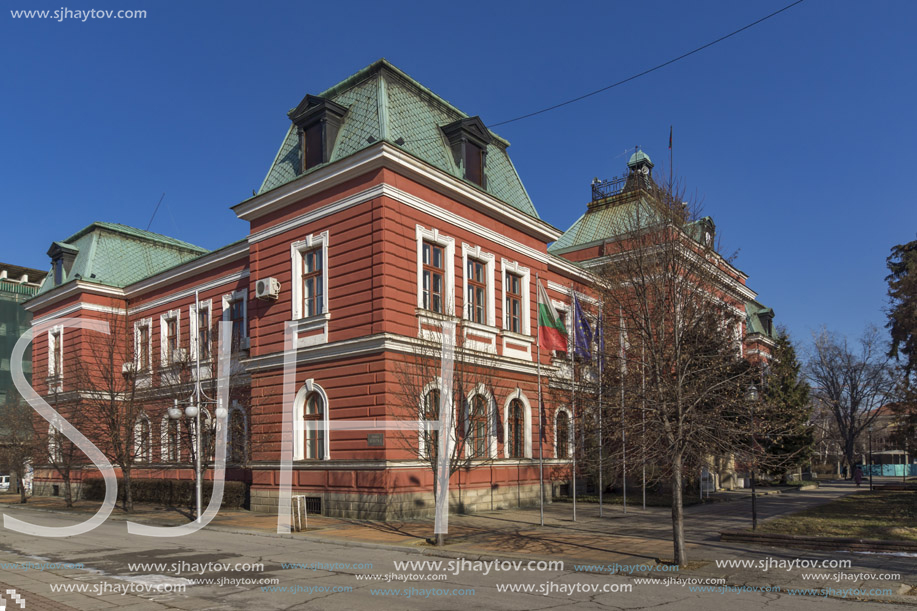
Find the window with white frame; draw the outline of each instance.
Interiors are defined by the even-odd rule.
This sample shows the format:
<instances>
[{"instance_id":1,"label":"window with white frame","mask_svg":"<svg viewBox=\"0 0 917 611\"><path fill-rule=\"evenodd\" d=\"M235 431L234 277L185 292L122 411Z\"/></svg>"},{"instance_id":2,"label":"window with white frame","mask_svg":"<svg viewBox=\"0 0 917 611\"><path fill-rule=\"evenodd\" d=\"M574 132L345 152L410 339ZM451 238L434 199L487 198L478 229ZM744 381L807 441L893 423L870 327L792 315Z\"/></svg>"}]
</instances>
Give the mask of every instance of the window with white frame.
<instances>
[{"instance_id":1,"label":"window with white frame","mask_svg":"<svg viewBox=\"0 0 917 611\"><path fill-rule=\"evenodd\" d=\"M509 458L532 458L532 440L531 407L527 397L518 387L507 398L504 404L503 427L505 432L504 443L504 457Z\"/></svg>"},{"instance_id":2,"label":"window with white frame","mask_svg":"<svg viewBox=\"0 0 917 611\"><path fill-rule=\"evenodd\" d=\"M440 235L437 229L426 229L417 224L416 229L417 251L417 262L418 308L445 315L454 315L455 297L455 272L454 267L455 245L453 238Z\"/></svg>"},{"instance_id":3,"label":"window with white frame","mask_svg":"<svg viewBox=\"0 0 917 611\"><path fill-rule=\"evenodd\" d=\"M465 430L466 455L473 458L486 459L493 457L495 453L496 438L495 433L495 409L493 397L480 385L466 399Z\"/></svg>"},{"instance_id":4,"label":"window with white frame","mask_svg":"<svg viewBox=\"0 0 917 611\"><path fill-rule=\"evenodd\" d=\"M180 339L180 309L175 309L162 314L160 318L160 352L161 366L165 367L177 363L181 363L182 357Z\"/></svg>"},{"instance_id":5,"label":"window with white frame","mask_svg":"<svg viewBox=\"0 0 917 611\"><path fill-rule=\"evenodd\" d=\"M435 458L438 450L439 431L426 423L439 423L440 419L441 387L441 379L438 378L425 387L422 393L420 409L419 442L419 457L424 458Z\"/></svg>"},{"instance_id":6,"label":"window with white frame","mask_svg":"<svg viewBox=\"0 0 917 611\"><path fill-rule=\"evenodd\" d=\"M136 370L139 374L147 374L152 372L152 318L147 318L135 322L134 327L134 363Z\"/></svg>"},{"instance_id":7,"label":"window with white frame","mask_svg":"<svg viewBox=\"0 0 917 611\"><path fill-rule=\"evenodd\" d=\"M50 391L60 392L62 389L61 383L63 378L63 326L56 326L48 331L48 376L49 380L54 381L50 385Z\"/></svg>"},{"instance_id":8,"label":"window with white frame","mask_svg":"<svg viewBox=\"0 0 917 611\"><path fill-rule=\"evenodd\" d=\"M174 463L180 462L180 443L181 435L180 420L170 418L166 413L161 422L161 462Z\"/></svg>"},{"instance_id":9,"label":"window with white frame","mask_svg":"<svg viewBox=\"0 0 917 611\"><path fill-rule=\"evenodd\" d=\"M143 413L135 422L133 427L134 445L134 462L150 462L152 457L151 436L151 424L149 418Z\"/></svg>"},{"instance_id":10,"label":"window with white frame","mask_svg":"<svg viewBox=\"0 0 917 611\"><path fill-rule=\"evenodd\" d=\"M294 436L294 460L330 460L329 442L327 433L329 424L328 405L328 398L323 388L310 379L306 383L298 392L293 404Z\"/></svg>"},{"instance_id":11,"label":"window with white frame","mask_svg":"<svg viewBox=\"0 0 917 611\"><path fill-rule=\"evenodd\" d=\"M530 292L530 270L513 261L502 259L501 264L503 275L504 330L524 335L531 335Z\"/></svg>"},{"instance_id":12,"label":"window with white frame","mask_svg":"<svg viewBox=\"0 0 917 611\"><path fill-rule=\"evenodd\" d=\"M232 324L231 345L232 352L236 352L240 350L248 348L247 292L244 289L222 296L222 320Z\"/></svg>"},{"instance_id":13,"label":"window with white frame","mask_svg":"<svg viewBox=\"0 0 917 611\"><path fill-rule=\"evenodd\" d=\"M48 431L48 455L51 463L60 465L63 461L62 444L62 434L51 424Z\"/></svg>"},{"instance_id":14,"label":"window with white frame","mask_svg":"<svg viewBox=\"0 0 917 611\"><path fill-rule=\"evenodd\" d=\"M325 231L318 234L310 234L303 240L294 242L291 246L293 288L292 292L293 310L292 315L294 320L308 319L328 315L328 257L329 233Z\"/></svg>"},{"instance_id":15,"label":"window with white frame","mask_svg":"<svg viewBox=\"0 0 917 611\"><path fill-rule=\"evenodd\" d=\"M199 357L201 361L209 361L212 353L212 339L211 335L212 321L212 300L202 300L197 304L190 305L189 311L191 334L190 342L191 346L191 355L194 360Z\"/></svg>"},{"instance_id":16,"label":"window with white frame","mask_svg":"<svg viewBox=\"0 0 917 611\"><path fill-rule=\"evenodd\" d=\"M463 243L462 248L463 269L464 319L482 325L495 326L494 289L494 254L482 252L479 246L473 247Z\"/></svg>"}]
</instances>

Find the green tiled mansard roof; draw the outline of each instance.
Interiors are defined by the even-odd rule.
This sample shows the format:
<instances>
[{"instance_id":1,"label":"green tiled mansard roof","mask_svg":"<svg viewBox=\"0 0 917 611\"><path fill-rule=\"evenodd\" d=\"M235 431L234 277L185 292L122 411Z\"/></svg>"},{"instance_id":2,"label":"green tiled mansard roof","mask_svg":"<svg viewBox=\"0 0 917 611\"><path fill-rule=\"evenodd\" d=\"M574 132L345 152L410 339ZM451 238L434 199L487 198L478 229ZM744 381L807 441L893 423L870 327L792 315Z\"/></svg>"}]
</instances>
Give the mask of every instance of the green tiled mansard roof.
<instances>
[{"instance_id":1,"label":"green tiled mansard roof","mask_svg":"<svg viewBox=\"0 0 917 611\"><path fill-rule=\"evenodd\" d=\"M349 109L344 117L331 153L330 163L343 159L380 141L387 141L419 159L459 179L463 179L461 168L456 166L441 127L468 116L384 60L380 60L318 95ZM491 133L495 140L487 146L486 169L486 192L528 215L538 218L537 213L506 151L508 142ZM300 177L301 155L296 127L291 125L258 193L263 193ZM395 144L402 139L404 144Z\"/></svg>"},{"instance_id":2,"label":"green tiled mansard roof","mask_svg":"<svg viewBox=\"0 0 917 611\"><path fill-rule=\"evenodd\" d=\"M77 279L89 282L120 288L206 254L209 250L166 236L119 224L96 222L57 244L78 250L73 263L62 284ZM55 288L53 270L44 279L39 295Z\"/></svg>"}]
</instances>

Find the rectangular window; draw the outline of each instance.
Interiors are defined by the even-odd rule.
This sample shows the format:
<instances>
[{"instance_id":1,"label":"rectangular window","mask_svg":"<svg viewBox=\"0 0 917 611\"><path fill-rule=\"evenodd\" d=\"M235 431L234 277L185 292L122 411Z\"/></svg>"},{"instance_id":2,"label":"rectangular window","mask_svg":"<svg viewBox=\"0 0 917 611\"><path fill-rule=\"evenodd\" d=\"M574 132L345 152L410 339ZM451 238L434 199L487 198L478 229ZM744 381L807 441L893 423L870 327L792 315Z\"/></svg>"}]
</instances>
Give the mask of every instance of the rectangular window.
<instances>
[{"instance_id":1,"label":"rectangular window","mask_svg":"<svg viewBox=\"0 0 917 611\"><path fill-rule=\"evenodd\" d=\"M200 359L205 360L210 359L210 336L209 313L209 309L202 307L197 314L197 318L198 344L200 348Z\"/></svg>"},{"instance_id":2,"label":"rectangular window","mask_svg":"<svg viewBox=\"0 0 917 611\"><path fill-rule=\"evenodd\" d=\"M232 350L235 351L241 348L243 339L247 336L245 325L245 301L241 300L231 302L229 310L229 319L232 324Z\"/></svg>"},{"instance_id":3,"label":"rectangular window","mask_svg":"<svg viewBox=\"0 0 917 611\"><path fill-rule=\"evenodd\" d=\"M443 300L444 293L445 263L444 250L442 246L424 241L423 246L422 260L423 266L423 308L440 313L444 313Z\"/></svg>"},{"instance_id":4,"label":"rectangular window","mask_svg":"<svg viewBox=\"0 0 917 611\"><path fill-rule=\"evenodd\" d=\"M465 178L474 183L483 186L484 154L483 150L478 146L470 142L466 141L464 145L465 153Z\"/></svg>"},{"instance_id":5,"label":"rectangular window","mask_svg":"<svg viewBox=\"0 0 917 611\"><path fill-rule=\"evenodd\" d=\"M312 168L323 163L323 140L322 135L323 127L321 122L317 122L304 129L303 134L304 141L303 148L304 170Z\"/></svg>"},{"instance_id":6,"label":"rectangular window","mask_svg":"<svg viewBox=\"0 0 917 611\"><path fill-rule=\"evenodd\" d=\"M178 348L178 320L175 318L170 318L166 320L166 343L167 355L169 355L170 360Z\"/></svg>"},{"instance_id":7,"label":"rectangular window","mask_svg":"<svg viewBox=\"0 0 917 611\"><path fill-rule=\"evenodd\" d=\"M61 329L54 329L49 334L49 377L58 378L62 376L62 356Z\"/></svg>"},{"instance_id":8,"label":"rectangular window","mask_svg":"<svg viewBox=\"0 0 917 611\"><path fill-rule=\"evenodd\" d=\"M522 320L522 280L520 276L507 272L505 276L505 320L505 328L515 333L523 333Z\"/></svg>"},{"instance_id":9,"label":"rectangular window","mask_svg":"<svg viewBox=\"0 0 917 611\"><path fill-rule=\"evenodd\" d=\"M467 267L466 271L467 277L467 315L469 320L481 324L487 324L488 319L486 306L487 300L487 287L486 264L470 258L467 261Z\"/></svg>"},{"instance_id":10,"label":"rectangular window","mask_svg":"<svg viewBox=\"0 0 917 611\"><path fill-rule=\"evenodd\" d=\"M324 296L323 255L321 248L317 248L302 253L302 293L303 297L302 310L303 317L307 318L323 313Z\"/></svg>"},{"instance_id":11,"label":"rectangular window","mask_svg":"<svg viewBox=\"0 0 917 611\"><path fill-rule=\"evenodd\" d=\"M138 327L137 342L137 363L139 371L148 371L151 367L150 358L151 350L150 341L151 341L149 325L143 324Z\"/></svg>"}]
</instances>

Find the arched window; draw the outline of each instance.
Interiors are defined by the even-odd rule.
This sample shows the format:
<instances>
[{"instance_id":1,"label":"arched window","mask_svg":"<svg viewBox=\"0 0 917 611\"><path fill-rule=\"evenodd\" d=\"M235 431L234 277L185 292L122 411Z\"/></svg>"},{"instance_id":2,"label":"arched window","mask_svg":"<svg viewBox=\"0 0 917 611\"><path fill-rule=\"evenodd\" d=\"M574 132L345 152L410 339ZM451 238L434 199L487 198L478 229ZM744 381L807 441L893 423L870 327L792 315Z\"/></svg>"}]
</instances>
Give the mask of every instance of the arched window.
<instances>
[{"instance_id":1,"label":"arched window","mask_svg":"<svg viewBox=\"0 0 917 611\"><path fill-rule=\"evenodd\" d=\"M294 444L294 460L326 460L330 458L330 453L326 431L329 425L328 398L323 388L310 379L298 391L293 406Z\"/></svg>"},{"instance_id":2,"label":"arched window","mask_svg":"<svg viewBox=\"0 0 917 611\"><path fill-rule=\"evenodd\" d=\"M180 462L180 420L172 419L166 414L163 418L161 424L161 458L162 462Z\"/></svg>"},{"instance_id":3,"label":"arched window","mask_svg":"<svg viewBox=\"0 0 917 611\"><path fill-rule=\"evenodd\" d=\"M424 394L422 407L423 413L423 420L439 422L440 413L441 391L437 388L432 388ZM421 428L421 456L435 460L437 455L439 438L438 434L438 430L424 426Z\"/></svg>"},{"instance_id":4,"label":"arched window","mask_svg":"<svg viewBox=\"0 0 917 611\"><path fill-rule=\"evenodd\" d=\"M570 422L568 414L565 410L558 410L556 417L555 432L555 436L556 458L568 458L570 455Z\"/></svg>"},{"instance_id":5,"label":"arched window","mask_svg":"<svg viewBox=\"0 0 917 611\"><path fill-rule=\"evenodd\" d=\"M474 394L469 402L468 427L468 436L467 440L468 454L475 458L487 458L489 454L488 448L490 435L488 402L486 397L480 394Z\"/></svg>"},{"instance_id":6,"label":"arched window","mask_svg":"<svg viewBox=\"0 0 917 611\"><path fill-rule=\"evenodd\" d=\"M229 442L229 461L238 464L246 462L247 431L246 420L243 410L239 407L235 407L230 413L228 434Z\"/></svg>"},{"instance_id":7,"label":"arched window","mask_svg":"<svg viewBox=\"0 0 917 611\"><path fill-rule=\"evenodd\" d=\"M324 439L325 431L316 426L309 426L308 423L305 429L305 459L321 459L324 455ZM306 398L305 408L303 416L303 420L307 423L313 422L320 425L324 419L325 409L323 398L317 392L312 392Z\"/></svg>"},{"instance_id":8,"label":"arched window","mask_svg":"<svg viewBox=\"0 0 917 611\"><path fill-rule=\"evenodd\" d=\"M517 398L512 400L509 405L507 415L507 430L506 443L508 444L507 455L510 458L523 458L525 455L525 437L524 433L525 429L524 406L521 400Z\"/></svg>"},{"instance_id":9,"label":"arched window","mask_svg":"<svg viewBox=\"0 0 917 611\"><path fill-rule=\"evenodd\" d=\"M144 414L135 421L133 430L134 438L134 462L151 462L151 425L148 417Z\"/></svg>"}]
</instances>

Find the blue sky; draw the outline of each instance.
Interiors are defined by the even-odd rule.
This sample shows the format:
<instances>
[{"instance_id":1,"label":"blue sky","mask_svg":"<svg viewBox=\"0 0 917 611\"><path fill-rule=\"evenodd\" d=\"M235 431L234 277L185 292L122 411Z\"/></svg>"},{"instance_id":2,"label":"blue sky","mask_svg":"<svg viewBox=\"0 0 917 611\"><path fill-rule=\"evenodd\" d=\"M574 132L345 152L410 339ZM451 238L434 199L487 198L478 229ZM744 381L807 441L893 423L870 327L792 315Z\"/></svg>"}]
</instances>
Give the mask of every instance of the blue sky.
<instances>
[{"instance_id":1,"label":"blue sky","mask_svg":"<svg viewBox=\"0 0 917 611\"><path fill-rule=\"evenodd\" d=\"M52 3L41 0L5 0L0 22L2 97L0 119L0 175L5 228L0 261L47 268L47 246L98 219L145 228L162 193L166 196L150 228L211 249L242 238L247 228L227 207L246 199L259 186L288 126L287 112L307 93L318 93L382 56L463 110L493 124L602 87L681 54L779 9L790 1L610 2L349 2L345 4L292 2L161 2L134 0ZM892 245L917 238L917 210L909 183L914 171L917 3L901 0L870 2L807 0L783 14L672 66L562 109L494 129L513 144L508 150L541 216L564 230L585 210L592 178L623 174L628 150L639 144L658 163L667 163L669 124L674 125L674 169L715 220L727 251L739 250L735 265L750 275L749 284L801 342L822 325L852 337L870 323L884 325L886 257ZM60 9L63 3L70 9L145 9L147 19L67 21L13 19L8 9Z\"/></svg>"}]
</instances>

